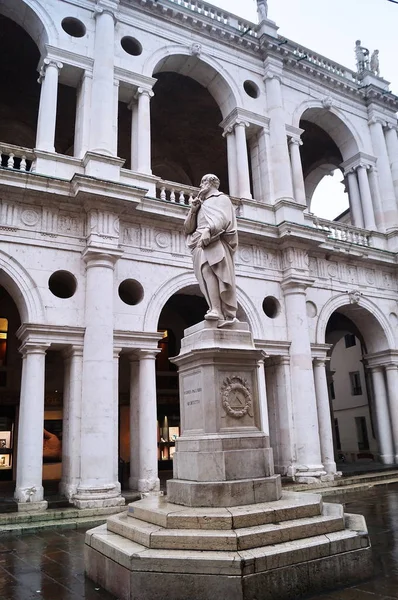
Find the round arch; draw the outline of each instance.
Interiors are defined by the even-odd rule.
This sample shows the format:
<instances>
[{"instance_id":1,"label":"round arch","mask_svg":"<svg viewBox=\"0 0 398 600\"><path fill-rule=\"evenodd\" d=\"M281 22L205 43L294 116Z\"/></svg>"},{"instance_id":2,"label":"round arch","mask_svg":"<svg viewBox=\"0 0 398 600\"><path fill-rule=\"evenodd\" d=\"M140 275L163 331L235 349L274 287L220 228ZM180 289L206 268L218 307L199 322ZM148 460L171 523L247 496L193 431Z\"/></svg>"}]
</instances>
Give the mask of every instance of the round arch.
<instances>
[{"instance_id":1,"label":"round arch","mask_svg":"<svg viewBox=\"0 0 398 600\"><path fill-rule=\"evenodd\" d=\"M156 51L146 62L144 66L144 75L152 77L154 73L161 72L175 72L190 77L206 88L213 97L218 105L222 114L225 119L235 107L239 105L242 99L240 91L233 79L219 63L207 54L200 54L200 56L192 54L191 50L180 45L172 45L166 46Z\"/></svg>"},{"instance_id":2,"label":"round arch","mask_svg":"<svg viewBox=\"0 0 398 600\"><path fill-rule=\"evenodd\" d=\"M307 120L317 125L327 133L337 145L342 155L344 162L363 149L363 143L361 138L354 125L348 120L343 112L333 106L329 109L324 108L321 101L305 101L297 107L293 115L293 126L299 127L301 120Z\"/></svg>"},{"instance_id":3,"label":"round arch","mask_svg":"<svg viewBox=\"0 0 398 600\"><path fill-rule=\"evenodd\" d=\"M160 287L153 295L146 309L144 319L144 331L156 331L161 312L168 299L175 294L185 288L192 286L197 285L197 281L193 272L191 273L185 273L175 276L174 278L163 283ZM237 292L238 302L247 316L250 328L255 339L262 339L264 336L263 328L254 304L246 293L237 287Z\"/></svg>"},{"instance_id":4,"label":"round arch","mask_svg":"<svg viewBox=\"0 0 398 600\"><path fill-rule=\"evenodd\" d=\"M45 52L45 44L56 45L58 34L56 26L54 22L39 0L2 0L0 7L0 13L4 16L12 20L28 33L39 49L42 56Z\"/></svg>"},{"instance_id":5,"label":"round arch","mask_svg":"<svg viewBox=\"0 0 398 600\"><path fill-rule=\"evenodd\" d=\"M329 159L329 162L320 161L320 162L314 164L312 168L307 175L304 182L307 204L308 209L310 209L313 196L316 189L318 185L322 180L326 176L332 176L334 171L340 167Z\"/></svg>"},{"instance_id":6,"label":"round arch","mask_svg":"<svg viewBox=\"0 0 398 600\"><path fill-rule=\"evenodd\" d=\"M368 353L370 354L395 348L395 336L392 328L386 317L376 304L367 298L359 294L350 302L350 296L346 293L342 293L328 300L320 312L316 327L316 343L321 344L325 344L326 328L329 320L332 314L337 310L351 319L361 332L366 343Z\"/></svg>"},{"instance_id":7,"label":"round arch","mask_svg":"<svg viewBox=\"0 0 398 600\"><path fill-rule=\"evenodd\" d=\"M29 274L14 258L0 250L0 283L7 291L13 299L20 313L21 323L34 323L39 324L45 322L45 314L44 305L41 298L36 284Z\"/></svg>"}]
</instances>

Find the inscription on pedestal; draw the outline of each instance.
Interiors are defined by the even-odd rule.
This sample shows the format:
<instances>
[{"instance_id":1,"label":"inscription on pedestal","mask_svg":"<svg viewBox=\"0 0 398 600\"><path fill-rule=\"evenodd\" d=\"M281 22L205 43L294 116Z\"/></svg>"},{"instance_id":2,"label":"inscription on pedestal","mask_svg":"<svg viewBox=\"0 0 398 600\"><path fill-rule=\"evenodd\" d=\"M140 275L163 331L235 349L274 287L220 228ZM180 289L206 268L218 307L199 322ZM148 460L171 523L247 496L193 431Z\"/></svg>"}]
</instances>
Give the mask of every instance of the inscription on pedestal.
<instances>
[{"instance_id":1,"label":"inscription on pedestal","mask_svg":"<svg viewBox=\"0 0 398 600\"><path fill-rule=\"evenodd\" d=\"M200 370L183 377L183 401L185 417L184 430L203 430L202 391L202 386L200 374Z\"/></svg>"}]
</instances>

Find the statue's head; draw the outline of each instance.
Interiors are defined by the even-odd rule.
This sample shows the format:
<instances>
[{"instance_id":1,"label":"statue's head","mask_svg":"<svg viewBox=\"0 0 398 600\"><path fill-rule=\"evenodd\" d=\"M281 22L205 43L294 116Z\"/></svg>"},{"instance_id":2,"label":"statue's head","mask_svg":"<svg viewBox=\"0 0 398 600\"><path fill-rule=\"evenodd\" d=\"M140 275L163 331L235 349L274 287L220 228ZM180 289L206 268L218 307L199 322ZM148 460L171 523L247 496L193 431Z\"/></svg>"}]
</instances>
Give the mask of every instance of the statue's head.
<instances>
[{"instance_id":1,"label":"statue's head","mask_svg":"<svg viewBox=\"0 0 398 600\"><path fill-rule=\"evenodd\" d=\"M360 46L361 44L361 40L358 40L355 42L356 46Z\"/></svg>"},{"instance_id":2,"label":"statue's head","mask_svg":"<svg viewBox=\"0 0 398 600\"><path fill-rule=\"evenodd\" d=\"M220 184L220 180L219 179L216 175L212 174L207 174L202 177L202 178L200 186L202 188L209 188L213 187L217 189L219 189Z\"/></svg>"}]
</instances>

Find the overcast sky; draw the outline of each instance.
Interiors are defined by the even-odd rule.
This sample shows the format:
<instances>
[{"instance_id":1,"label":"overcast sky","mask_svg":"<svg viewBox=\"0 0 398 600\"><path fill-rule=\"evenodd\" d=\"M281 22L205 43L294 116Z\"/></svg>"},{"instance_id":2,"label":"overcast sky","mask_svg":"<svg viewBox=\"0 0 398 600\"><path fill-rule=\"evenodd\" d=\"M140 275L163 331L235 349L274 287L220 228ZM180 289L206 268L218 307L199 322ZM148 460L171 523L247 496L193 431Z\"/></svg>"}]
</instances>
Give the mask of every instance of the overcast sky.
<instances>
[{"instance_id":1,"label":"overcast sky","mask_svg":"<svg viewBox=\"0 0 398 600\"><path fill-rule=\"evenodd\" d=\"M379 49L381 75L391 83L391 90L398 95L398 6L387 0L268 0L269 11L267 16L278 24L280 34L355 71L355 55L354 50L355 42L358 38L371 52L375 49ZM321 188L317 190L312 209L320 216L327 218L333 218L347 206L336 202L338 195L344 202L344 196L339 188L335 191L341 176L340 172L333 178L327 178L320 184ZM212 0L210 3L251 21L257 22L256 0Z\"/></svg>"}]
</instances>

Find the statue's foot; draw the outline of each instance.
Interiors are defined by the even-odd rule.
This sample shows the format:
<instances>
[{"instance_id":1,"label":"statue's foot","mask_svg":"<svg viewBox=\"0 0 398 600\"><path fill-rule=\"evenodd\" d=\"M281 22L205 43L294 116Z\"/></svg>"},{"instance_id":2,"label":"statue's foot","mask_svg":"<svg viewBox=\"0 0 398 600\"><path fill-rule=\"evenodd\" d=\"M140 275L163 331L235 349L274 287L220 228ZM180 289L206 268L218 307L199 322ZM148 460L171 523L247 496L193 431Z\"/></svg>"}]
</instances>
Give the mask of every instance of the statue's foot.
<instances>
[{"instance_id":1,"label":"statue's foot","mask_svg":"<svg viewBox=\"0 0 398 600\"><path fill-rule=\"evenodd\" d=\"M214 310L208 310L206 314L205 315L205 320L218 320L223 319L223 317L217 310L213 309Z\"/></svg>"},{"instance_id":2,"label":"statue's foot","mask_svg":"<svg viewBox=\"0 0 398 600\"><path fill-rule=\"evenodd\" d=\"M220 328L229 326L235 323L237 323L240 321L235 317L233 318L228 318L224 320L220 320L218 326L216 327Z\"/></svg>"}]
</instances>

